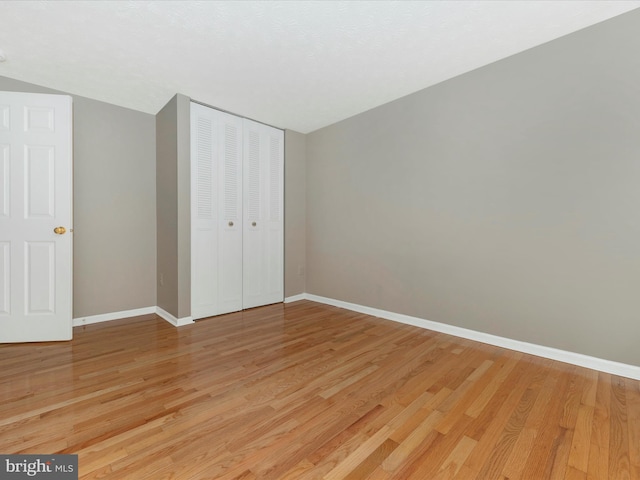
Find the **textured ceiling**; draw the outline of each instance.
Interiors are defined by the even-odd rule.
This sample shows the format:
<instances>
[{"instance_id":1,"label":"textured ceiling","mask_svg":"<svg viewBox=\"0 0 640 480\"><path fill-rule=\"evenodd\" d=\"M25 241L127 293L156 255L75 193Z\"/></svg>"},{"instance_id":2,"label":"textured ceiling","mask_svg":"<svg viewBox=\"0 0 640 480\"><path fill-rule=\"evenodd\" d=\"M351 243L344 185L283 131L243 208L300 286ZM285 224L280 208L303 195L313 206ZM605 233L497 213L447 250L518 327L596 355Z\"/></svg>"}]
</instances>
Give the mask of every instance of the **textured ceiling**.
<instances>
[{"instance_id":1,"label":"textured ceiling","mask_svg":"<svg viewBox=\"0 0 640 480\"><path fill-rule=\"evenodd\" d=\"M306 133L481 66L639 7L640 1L176 1L5 1L0 1L0 53L4 52L7 61L0 63L0 75L38 84L154 114L178 91L197 100L265 123Z\"/></svg>"}]
</instances>

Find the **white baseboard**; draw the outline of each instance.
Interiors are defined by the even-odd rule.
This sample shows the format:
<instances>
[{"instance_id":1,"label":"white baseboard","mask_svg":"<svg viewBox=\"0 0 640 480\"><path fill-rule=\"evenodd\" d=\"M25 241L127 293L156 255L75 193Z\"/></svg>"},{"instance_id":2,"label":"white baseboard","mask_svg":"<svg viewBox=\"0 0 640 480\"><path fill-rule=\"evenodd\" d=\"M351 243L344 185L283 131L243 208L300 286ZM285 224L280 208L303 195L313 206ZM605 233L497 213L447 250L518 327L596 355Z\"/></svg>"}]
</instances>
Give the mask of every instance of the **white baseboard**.
<instances>
[{"instance_id":1,"label":"white baseboard","mask_svg":"<svg viewBox=\"0 0 640 480\"><path fill-rule=\"evenodd\" d=\"M122 319L149 314L156 314L168 322L177 327L193 323L193 320L190 316L178 319L158 306L152 306L137 309L115 312L84 317L73 318L73 327L97 323Z\"/></svg>"},{"instance_id":2,"label":"white baseboard","mask_svg":"<svg viewBox=\"0 0 640 480\"><path fill-rule=\"evenodd\" d=\"M305 299L337 307L431 330L492 345L567 363L633 379L640 380L640 367L553 348L525 342L476 331L410 316L382 310L311 294L302 294L302 298L297 294L296 300Z\"/></svg>"},{"instance_id":3,"label":"white baseboard","mask_svg":"<svg viewBox=\"0 0 640 480\"><path fill-rule=\"evenodd\" d=\"M73 319L73 326L79 326L127 318L149 314L156 314L156 306L150 306L152 307L147 307L123 311L76 318Z\"/></svg>"},{"instance_id":4,"label":"white baseboard","mask_svg":"<svg viewBox=\"0 0 640 480\"><path fill-rule=\"evenodd\" d=\"M178 327L194 323L194 322L191 316L181 318L177 318L168 312L163 309L159 307L155 307L155 313L162 318L174 326Z\"/></svg>"},{"instance_id":5,"label":"white baseboard","mask_svg":"<svg viewBox=\"0 0 640 480\"><path fill-rule=\"evenodd\" d=\"M306 294L302 293L303 294L299 294L292 296L284 298L284 304L302 300L307 299L307 298Z\"/></svg>"}]
</instances>

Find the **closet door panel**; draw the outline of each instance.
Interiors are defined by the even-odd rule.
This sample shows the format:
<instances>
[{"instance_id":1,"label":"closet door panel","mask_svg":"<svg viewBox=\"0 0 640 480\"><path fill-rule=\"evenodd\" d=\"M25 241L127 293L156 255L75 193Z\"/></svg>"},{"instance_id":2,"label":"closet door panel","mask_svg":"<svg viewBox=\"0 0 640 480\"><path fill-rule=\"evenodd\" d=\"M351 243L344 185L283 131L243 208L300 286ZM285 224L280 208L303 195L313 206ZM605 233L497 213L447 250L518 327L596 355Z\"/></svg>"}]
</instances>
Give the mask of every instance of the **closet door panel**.
<instances>
[{"instance_id":1,"label":"closet door panel","mask_svg":"<svg viewBox=\"0 0 640 480\"><path fill-rule=\"evenodd\" d=\"M191 242L192 296L192 315L194 319L242 310L242 212L241 208L242 190L242 121L236 117L196 104L191 104L191 180L192 238Z\"/></svg>"},{"instance_id":2,"label":"closet door panel","mask_svg":"<svg viewBox=\"0 0 640 480\"><path fill-rule=\"evenodd\" d=\"M282 216L283 202L283 131L244 119L244 226L243 249L243 309L283 301L283 223Z\"/></svg>"},{"instance_id":3,"label":"closet door panel","mask_svg":"<svg viewBox=\"0 0 640 480\"><path fill-rule=\"evenodd\" d=\"M264 180L268 191L266 196L268 200L266 211L266 225L267 229L265 243L268 254L266 256L265 288L266 300L270 303L281 302L284 298L284 282L283 278L284 252L283 225L284 227L283 212L284 208L283 199L284 165L283 159L284 153L284 135L282 131L267 127L265 131L268 163L268 177Z\"/></svg>"},{"instance_id":4,"label":"closet door panel","mask_svg":"<svg viewBox=\"0 0 640 480\"><path fill-rule=\"evenodd\" d=\"M192 236L191 240L192 270L192 318L201 318L213 314L217 308L218 278L218 258L216 250L218 236L217 199L215 186L218 180L218 172L215 164L217 127L215 117L205 109L195 104L191 110L191 220Z\"/></svg>"},{"instance_id":5,"label":"closet door panel","mask_svg":"<svg viewBox=\"0 0 640 480\"><path fill-rule=\"evenodd\" d=\"M220 265L218 273L219 291L219 314L237 311L242 309L242 203L242 122L240 118L217 111L219 118L218 144L220 149L218 158L219 174L220 181L217 186L218 202L220 206L218 230L219 234L219 245L218 254Z\"/></svg>"},{"instance_id":6,"label":"closet door panel","mask_svg":"<svg viewBox=\"0 0 640 480\"><path fill-rule=\"evenodd\" d=\"M192 256L198 258L198 263L197 267L192 264L192 317L196 319L208 316L213 315L217 308L218 277L217 273L218 269L217 256L211 247L216 243L217 232L213 229L199 228L192 228Z\"/></svg>"},{"instance_id":7,"label":"closet door panel","mask_svg":"<svg viewBox=\"0 0 640 480\"><path fill-rule=\"evenodd\" d=\"M243 274L243 308L249 308L261 305L261 301L263 270L262 260L264 253L262 238L263 222L263 195L261 155L261 144L259 124L253 122L245 121L244 126L244 189Z\"/></svg>"}]
</instances>

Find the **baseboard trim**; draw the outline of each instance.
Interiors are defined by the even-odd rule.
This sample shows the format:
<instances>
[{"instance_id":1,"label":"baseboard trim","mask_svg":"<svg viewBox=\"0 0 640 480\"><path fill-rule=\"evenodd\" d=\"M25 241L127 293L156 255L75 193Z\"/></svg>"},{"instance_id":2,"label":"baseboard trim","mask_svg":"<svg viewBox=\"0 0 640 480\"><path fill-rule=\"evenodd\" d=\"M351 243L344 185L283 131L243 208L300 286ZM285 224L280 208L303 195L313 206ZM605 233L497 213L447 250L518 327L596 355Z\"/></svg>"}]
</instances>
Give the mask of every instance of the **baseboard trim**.
<instances>
[{"instance_id":1,"label":"baseboard trim","mask_svg":"<svg viewBox=\"0 0 640 480\"><path fill-rule=\"evenodd\" d=\"M83 317L73 318L73 327L79 326L127 318L149 314L156 314L156 306L150 306L152 307L147 307L129 310L96 315Z\"/></svg>"},{"instance_id":2,"label":"baseboard trim","mask_svg":"<svg viewBox=\"0 0 640 480\"><path fill-rule=\"evenodd\" d=\"M459 337L542 357L633 379L640 380L640 367L549 347L516 340L454 326L401 314L324 297L311 294L302 294L303 299L334 306L357 312L423 328Z\"/></svg>"},{"instance_id":3,"label":"baseboard trim","mask_svg":"<svg viewBox=\"0 0 640 480\"><path fill-rule=\"evenodd\" d=\"M306 294L302 293L303 294L299 294L284 298L284 303L291 303L293 302L307 299L307 298Z\"/></svg>"},{"instance_id":4,"label":"baseboard trim","mask_svg":"<svg viewBox=\"0 0 640 480\"><path fill-rule=\"evenodd\" d=\"M173 326L178 327L188 325L194 323L194 321L191 316L184 317L180 318L177 318L168 312L163 309L159 307L155 307L155 313L166 321L173 325Z\"/></svg>"},{"instance_id":5,"label":"baseboard trim","mask_svg":"<svg viewBox=\"0 0 640 480\"><path fill-rule=\"evenodd\" d=\"M137 309L115 312L84 317L73 318L73 327L103 322L124 319L149 314L156 314L166 321L175 326L178 327L194 323L192 317L184 317L179 319L158 306L152 306Z\"/></svg>"}]
</instances>

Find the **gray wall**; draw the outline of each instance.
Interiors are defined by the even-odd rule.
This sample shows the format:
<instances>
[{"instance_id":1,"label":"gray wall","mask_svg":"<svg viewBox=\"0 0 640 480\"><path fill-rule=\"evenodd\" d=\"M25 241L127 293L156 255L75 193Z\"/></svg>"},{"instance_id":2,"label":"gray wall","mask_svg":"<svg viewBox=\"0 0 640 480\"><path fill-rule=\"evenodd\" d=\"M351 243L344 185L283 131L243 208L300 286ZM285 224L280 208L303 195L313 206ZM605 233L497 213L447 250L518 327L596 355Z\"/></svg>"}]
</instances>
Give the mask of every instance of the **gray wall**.
<instances>
[{"instance_id":1,"label":"gray wall","mask_svg":"<svg viewBox=\"0 0 640 480\"><path fill-rule=\"evenodd\" d=\"M174 316L178 313L178 252L177 174L177 95L156 115L156 149L157 153L156 166L157 266L157 305Z\"/></svg>"},{"instance_id":2,"label":"gray wall","mask_svg":"<svg viewBox=\"0 0 640 480\"><path fill-rule=\"evenodd\" d=\"M285 298L306 292L305 277L306 255L306 135L289 130L285 130L285 236L284 240L285 262L284 268L285 278Z\"/></svg>"},{"instance_id":3,"label":"gray wall","mask_svg":"<svg viewBox=\"0 0 640 480\"><path fill-rule=\"evenodd\" d=\"M156 305L155 274L156 251L155 194L155 116L72 95L74 122L74 270L74 318L152 306ZM0 77L0 90L42 93L65 93L3 77Z\"/></svg>"},{"instance_id":4,"label":"gray wall","mask_svg":"<svg viewBox=\"0 0 640 480\"><path fill-rule=\"evenodd\" d=\"M640 130L640 11L634 11L498 62L307 135L307 292L319 295L620 362L640 365Z\"/></svg>"},{"instance_id":5,"label":"gray wall","mask_svg":"<svg viewBox=\"0 0 640 480\"><path fill-rule=\"evenodd\" d=\"M178 311L177 319L191 316L191 204L190 181L191 176L190 139L190 98L184 95L177 94L177 121L178 133L177 156L178 214Z\"/></svg>"},{"instance_id":6,"label":"gray wall","mask_svg":"<svg viewBox=\"0 0 640 480\"><path fill-rule=\"evenodd\" d=\"M183 318L190 315L190 149L190 122L189 117L190 99L183 95L177 95L156 115L156 138L157 160L156 173L157 195L157 277L158 306L177 318Z\"/></svg>"}]
</instances>

